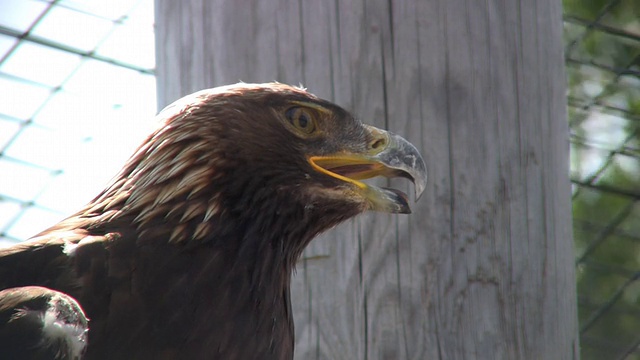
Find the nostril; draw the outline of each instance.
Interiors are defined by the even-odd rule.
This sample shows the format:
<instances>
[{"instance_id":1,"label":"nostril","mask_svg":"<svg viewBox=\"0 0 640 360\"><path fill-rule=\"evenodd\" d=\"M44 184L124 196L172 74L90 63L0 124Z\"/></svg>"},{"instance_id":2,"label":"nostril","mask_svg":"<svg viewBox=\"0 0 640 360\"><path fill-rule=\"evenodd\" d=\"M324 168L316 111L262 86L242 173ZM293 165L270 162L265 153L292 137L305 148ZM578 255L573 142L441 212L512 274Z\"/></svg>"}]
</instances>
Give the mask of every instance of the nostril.
<instances>
[{"instance_id":1,"label":"nostril","mask_svg":"<svg viewBox=\"0 0 640 360\"><path fill-rule=\"evenodd\" d=\"M383 148L386 144L386 139L384 138L378 138L371 142L370 147L371 149L376 150L380 148Z\"/></svg>"}]
</instances>

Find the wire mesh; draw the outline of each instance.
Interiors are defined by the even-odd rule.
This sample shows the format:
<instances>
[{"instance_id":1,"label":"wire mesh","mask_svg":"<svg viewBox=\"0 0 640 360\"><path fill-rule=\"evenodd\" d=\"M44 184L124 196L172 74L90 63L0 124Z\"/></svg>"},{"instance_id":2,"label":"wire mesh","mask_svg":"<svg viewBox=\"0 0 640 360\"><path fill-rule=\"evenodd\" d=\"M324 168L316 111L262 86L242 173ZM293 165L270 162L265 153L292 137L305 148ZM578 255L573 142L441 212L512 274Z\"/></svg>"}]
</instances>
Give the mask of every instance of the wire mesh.
<instances>
[{"instance_id":1,"label":"wire mesh","mask_svg":"<svg viewBox=\"0 0 640 360\"><path fill-rule=\"evenodd\" d=\"M574 239L576 247L578 302L582 359L640 359L640 220L640 93L640 3L636 0L564 0L565 50L568 81L568 117L570 129L571 163L570 171L573 188Z\"/></svg>"},{"instance_id":2,"label":"wire mesh","mask_svg":"<svg viewBox=\"0 0 640 360\"><path fill-rule=\"evenodd\" d=\"M0 175L0 246L10 245L31 236L39 229L44 229L62 219L93 197L141 140L129 135L136 134L140 137L146 132L142 119L151 119L156 110L155 99L153 12L153 0L2 0L0 6ZM102 170L97 166L106 166L108 170Z\"/></svg>"}]
</instances>

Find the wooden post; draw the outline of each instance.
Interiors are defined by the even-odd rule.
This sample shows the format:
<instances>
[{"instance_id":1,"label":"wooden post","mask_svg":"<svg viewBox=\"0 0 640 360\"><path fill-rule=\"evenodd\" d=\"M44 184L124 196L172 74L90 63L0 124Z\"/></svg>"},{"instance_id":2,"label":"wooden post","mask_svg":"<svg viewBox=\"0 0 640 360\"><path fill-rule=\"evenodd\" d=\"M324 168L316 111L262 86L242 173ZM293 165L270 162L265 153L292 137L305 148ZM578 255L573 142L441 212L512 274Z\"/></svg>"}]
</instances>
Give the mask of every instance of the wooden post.
<instances>
[{"instance_id":1,"label":"wooden post","mask_svg":"<svg viewBox=\"0 0 640 360\"><path fill-rule=\"evenodd\" d=\"M506 0L306 1L268 0L256 1L156 0L159 101L162 106L192 91L228 83L277 81L301 85L353 112L365 122L397 132L421 148L429 169L429 185L411 215L366 214L314 240L299 264L292 291L297 336L296 359L578 359L578 347L574 263L571 223L564 65L562 50L561 1L551 0Z\"/></svg>"}]
</instances>

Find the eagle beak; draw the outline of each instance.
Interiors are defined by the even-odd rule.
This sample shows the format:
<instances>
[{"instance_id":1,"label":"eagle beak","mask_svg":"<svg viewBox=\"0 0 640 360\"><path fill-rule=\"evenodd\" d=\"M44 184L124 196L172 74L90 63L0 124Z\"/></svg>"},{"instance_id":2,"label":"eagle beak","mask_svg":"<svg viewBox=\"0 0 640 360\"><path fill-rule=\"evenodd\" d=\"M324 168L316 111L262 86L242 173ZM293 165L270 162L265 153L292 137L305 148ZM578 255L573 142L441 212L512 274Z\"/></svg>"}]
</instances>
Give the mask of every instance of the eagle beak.
<instances>
[{"instance_id":1,"label":"eagle beak","mask_svg":"<svg viewBox=\"0 0 640 360\"><path fill-rule=\"evenodd\" d=\"M365 153L341 153L329 156L313 156L309 158L309 162L315 170L346 182L354 184L364 198L368 201L370 210L380 211L392 213L411 213L407 195L399 190L388 188L382 188L366 184L360 181L378 176L383 176L388 178L403 177L412 181L414 185L416 201L418 200L425 188L427 178L426 165L416 147L400 136L371 126L366 126L372 138Z\"/></svg>"}]
</instances>

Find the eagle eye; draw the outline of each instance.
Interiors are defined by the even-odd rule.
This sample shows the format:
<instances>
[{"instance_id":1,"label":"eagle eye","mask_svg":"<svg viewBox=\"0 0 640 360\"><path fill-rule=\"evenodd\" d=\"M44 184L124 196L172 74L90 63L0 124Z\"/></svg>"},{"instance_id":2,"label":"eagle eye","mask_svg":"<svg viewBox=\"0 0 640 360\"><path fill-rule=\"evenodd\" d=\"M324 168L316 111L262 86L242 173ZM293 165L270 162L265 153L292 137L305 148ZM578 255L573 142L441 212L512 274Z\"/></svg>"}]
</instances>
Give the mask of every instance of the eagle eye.
<instances>
[{"instance_id":1,"label":"eagle eye","mask_svg":"<svg viewBox=\"0 0 640 360\"><path fill-rule=\"evenodd\" d=\"M316 124L314 114L308 109L301 107L293 107L286 110L285 115L287 119L294 128L299 131L305 134L309 134L313 133L316 129Z\"/></svg>"}]
</instances>

